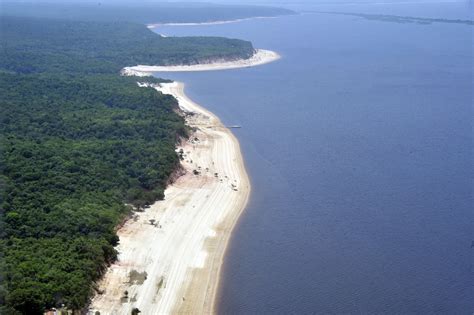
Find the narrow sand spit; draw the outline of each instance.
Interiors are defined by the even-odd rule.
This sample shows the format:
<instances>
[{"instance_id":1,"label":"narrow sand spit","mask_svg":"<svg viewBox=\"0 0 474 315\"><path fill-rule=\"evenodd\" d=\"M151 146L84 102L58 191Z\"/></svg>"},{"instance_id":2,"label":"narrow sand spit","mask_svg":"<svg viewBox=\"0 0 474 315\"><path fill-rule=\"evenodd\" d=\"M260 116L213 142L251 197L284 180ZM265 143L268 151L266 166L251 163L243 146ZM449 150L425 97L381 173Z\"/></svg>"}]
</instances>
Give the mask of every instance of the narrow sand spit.
<instances>
[{"instance_id":1,"label":"narrow sand spit","mask_svg":"<svg viewBox=\"0 0 474 315\"><path fill-rule=\"evenodd\" d=\"M224 24L235 23L243 21L257 19L261 19L276 18L276 16L257 16L259 17L239 18L241 19L225 20L216 21L204 22L187 22L177 23L179 22L162 23L148 24L147 27L151 29L156 28L162 26L189 26L210 25L217 25Z\"/></svg>"},{"instance_id":2,"label":"narrow sand spit","mask_svg":"<svg viewBox=\"0 0 474 315\"><path fill-rule=\"evenodd\" d=\"M248 59L242 59L231 61L217 61L206 64L185 65L165 66L155 66L139 65L131 67L127 67L122 70L123 75L147 76L154 72L180 72L221 70L241 68L257 66L275 61L281 58L279 54L269 50L257 49L254 55Z\"/></svg>"},{"instance_id":3,"label":"narrow sand spit","mask_svg":"<svg viewBox=\"0 0 474 315\"><path fill-rule=\"evenodd\" d=\"M118 232L120 239L118 262L111 266L103 279L99 284L99 289L102 293L95 296L90 307L91 314L98 310L102 314L131 314L132 309L136 307L144 314L158 314L181 313L208 314L213 312L213 303L221 265L226 245L232 229L238 217L245 207L250 193L250 184L241 155L238 141L229 130L222 125L218 118L186 97L183 92L183 83L163 83L156 89L163 93L172 95L178 99L180 107L186 114L187 125L197 128L189 140L177 148L184 151L182 165L187 172L165 190L165 200L157 202L144 212L136 213L135 218L128 221Z\"/></svg>"}]
</instances>

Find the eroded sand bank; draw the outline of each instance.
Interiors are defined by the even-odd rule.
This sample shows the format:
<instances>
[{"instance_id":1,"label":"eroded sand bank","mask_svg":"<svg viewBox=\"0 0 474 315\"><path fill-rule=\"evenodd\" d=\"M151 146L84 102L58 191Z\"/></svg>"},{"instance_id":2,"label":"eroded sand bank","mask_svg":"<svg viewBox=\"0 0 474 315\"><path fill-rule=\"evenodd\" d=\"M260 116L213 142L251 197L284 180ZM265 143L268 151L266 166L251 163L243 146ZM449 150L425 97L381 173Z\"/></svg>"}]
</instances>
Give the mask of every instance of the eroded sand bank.
<instances>
[{"instance_id":1,"label":"eroded sand bank","mask_svg":"<svg viewBox=\"0 0 474 315\"><path fill-rule=\"evenodd\" d=\"M247 202L250 191L250 184L245 169L238 142L231 132L225 128L216 116L188 99L183 92L183 84L174 82L161 85L158 90L176 97L182 110L186 113L187 124L198 129L187 141L177 148L184 151L182 165L186 173L166 189L165 200L157 202L144 212L137 213L135 218L128 221L118 232L120 239L118 262L111 266L98 287L102 294L97 294L92 301L90 309L91 314L98 310L102 314L130 314L133 308L138 308L144 314L192 313L197 314L211 313L220 269L225 249L231 230Z\"/></svg>"},{"instance_id":2,"label":"eroded sand bank","mask_svg":"<svg viewBox=\"0 0 474 315\"><path fill-rule=\"evenodd\" d=\"M183 72L202 71L223 70L240 68L251 67L261 65L275 61L281 58L279 54L273 51L261 49L257 49L254 55L248 59L242 59L231 61L216 61L211 63L190 65L160 66L139 65L131 67L127 67L122 70L123 75L147 76L155 72Z\"/></svg>"}]
</instances>

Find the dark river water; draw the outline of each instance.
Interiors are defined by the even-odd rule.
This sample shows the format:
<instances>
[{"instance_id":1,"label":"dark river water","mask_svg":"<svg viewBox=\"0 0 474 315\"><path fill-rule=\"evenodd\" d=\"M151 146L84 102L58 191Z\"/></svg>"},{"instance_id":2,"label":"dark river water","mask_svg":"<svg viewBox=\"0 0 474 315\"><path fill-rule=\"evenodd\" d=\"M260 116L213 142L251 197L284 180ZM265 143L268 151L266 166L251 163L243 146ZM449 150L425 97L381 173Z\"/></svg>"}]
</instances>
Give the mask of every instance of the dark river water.
<instances>
[{"instance_id":1,"label":"dark river water","mask_svg":"<svg viewBox=\"0 0 474 315\"><path fill-rule=\"evenodd\" d=\"M251 40L255 47L275 50L283 56L280 61L260 67L214 72L162 74L166 77L185 82L187 95L218 115L224 123L241 125L242 129L234 130L241 144L246 165L252 182L252 199L234 231L224 264L217 310L222 314L277 313L382 313L386 314L431 313L472 314L474 310L473 277L474 238L473 189L473 27L460 24L420 24L385 22L352 16L321 14L305 14L271 19L261 19L223 25L159 28L156 32L171 35L217 35ZM411 6L390 5L337 7L338 11L345 11L459 18L468 18L469 5L440 3Z\"/></svg>"}]
</instances>

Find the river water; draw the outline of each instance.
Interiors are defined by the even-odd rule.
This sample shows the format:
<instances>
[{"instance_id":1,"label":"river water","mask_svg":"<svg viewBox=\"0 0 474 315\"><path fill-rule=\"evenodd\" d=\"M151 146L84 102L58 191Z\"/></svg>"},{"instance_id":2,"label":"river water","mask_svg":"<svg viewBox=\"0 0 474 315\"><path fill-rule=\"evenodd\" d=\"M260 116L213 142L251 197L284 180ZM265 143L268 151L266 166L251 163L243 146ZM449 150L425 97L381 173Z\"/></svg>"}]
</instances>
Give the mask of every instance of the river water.
<instances>
[{"instance_id":1,"label":"river water","mask_svg":"<svg viewBox=\"0 0 474 315\"><path fill-rule=\"evenodd\" d=\"M233 234L224 265L217 309L222 314L275 313L435 313L470 314L474 311L472 262L474 250L473 205L473 27L460 24L422 24L386 22L351 16L323 14L303 14L272 19L259 19L224 25L163 27L154 31L168 35L216 35L251 40L255 47L275 50L284 57L277 62L259 67L224 71L192 73L169 73L161 76L185 82L187 95L216 114L227 124L243 126L234 131L240 142L252 185L251 199ZM468 18L468 3L426 3L415 5L393 5L339 6L333 10L348 12L378 13L455 18ZM324 7L310 6L301 9L328 9Z\"/></svg>"}]
</instances>

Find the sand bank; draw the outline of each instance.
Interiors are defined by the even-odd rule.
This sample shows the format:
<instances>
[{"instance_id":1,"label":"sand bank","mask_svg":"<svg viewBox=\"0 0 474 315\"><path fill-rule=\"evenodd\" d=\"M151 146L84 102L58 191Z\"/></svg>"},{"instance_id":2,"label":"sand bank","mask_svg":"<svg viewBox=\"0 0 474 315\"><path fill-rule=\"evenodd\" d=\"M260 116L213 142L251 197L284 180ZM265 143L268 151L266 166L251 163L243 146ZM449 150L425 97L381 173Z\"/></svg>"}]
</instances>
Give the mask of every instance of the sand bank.
<instances>
[{"instance_id":1,"label":"sand bank","mask_svg":"<svg viewBox=\"0 0 474 315\"><path fill-rule=\"evenodd\" d=\"M210 25L217 25L224 24L235 23L243 21L257 19L276 18L276 16L259 16L257 17L253 17L237 19L229 20L212 21L206 22L187 22L179 23L175 22L167 23L161 23L147 24L147 27L151 29L156 28L162 26L189 26Z\"/></svg>"},{"instance_id":2,"label":"sand bank","mask_svg":"<svg viewBox=\"0 0 474 315\"><path fill-rule=\"evenodd\" d=\"M257 66L275 61L281 58L279 54L269 50L257 49L254 55L248 59L241 59L230 61L216 61L211 63L190 65L159 66L154 66L140 65L124 68L121 72L125 75L147 76L156 72L181 72L202 71L223 70L241 68Z\"/></svg>"},{"instance_id":3,"label":"sand bank","mask_svg":"<svg viewBox=\"0 0 474 315\"><path fill-rule=\"evenodd\" d=\"M144 212L136 213L135 217L127 222L118 232L120 238L118 262L111 266L99 285L99 289L102 293L95 296L89 309L92 315L97 309L102 314L130 314L133 308L137 307L143 314L159 314L180 313L211 314L224 252L233 226L246 205L250 191L250 184L241 155L238 141L228 129L224 127L217 117L187 98L183 92L183 83L165 83L156 88L163 93L170 94L177 98L189 126L197 128L189 140L181 144L178 149L184 151L182 165L186 173L165 190L165 200L157 202Z\"/></svg>"}]
</instances>

